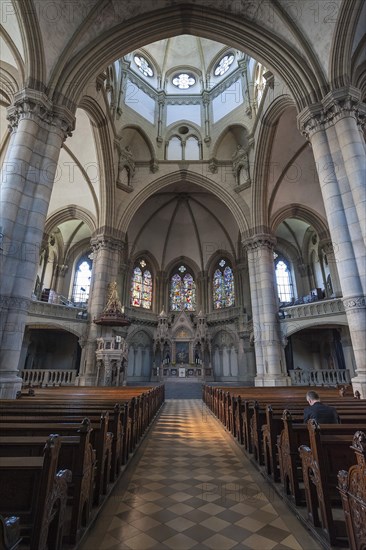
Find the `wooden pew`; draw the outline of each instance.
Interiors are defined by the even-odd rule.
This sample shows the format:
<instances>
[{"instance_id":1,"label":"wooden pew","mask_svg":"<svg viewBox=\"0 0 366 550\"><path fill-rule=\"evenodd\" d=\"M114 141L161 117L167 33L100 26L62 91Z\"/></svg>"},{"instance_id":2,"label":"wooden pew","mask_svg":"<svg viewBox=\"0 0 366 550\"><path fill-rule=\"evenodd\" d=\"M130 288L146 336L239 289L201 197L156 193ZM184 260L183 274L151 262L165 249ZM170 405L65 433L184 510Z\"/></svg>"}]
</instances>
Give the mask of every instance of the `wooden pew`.
<instances>
[{"instance_id":1,"label":"wooden pew","mask_svg":"<svg viewBox=\"0 0 366 550\"><path fill-rule=\"evenodd\" d=\"M340 493L344 512L348 537L350 544L351 550L364 550L366 547L366 433L358 430L354 435L351 449L355 452L357 463L347 471L341 469L338 474L338 489Z\"/></svg>"},{"instance_id":2,"label":"wooden pew","mask_svg":"<svg viewBox=\"0 0 366 550\"><path fill-rule=\"evenodd\" d=\"M110 417L115 418L112 409L118 403L122 411L121 418L126 412L127 414L122 421L123 426L122 459L117 452L112 452L112 468L111 472L112 480L118 475L121 462L126 463L130 454L164 401L164 386L155 386L157 387L131 388L125 387L119 388L82 387L40 388L36 389L37 396L22 398L16 402L24 406L26 401L29 406L47 403L58 403L63 408L82 406L90 408L91 403L110 412ZM119 441L121 430L110 425L109 429L114 435L113 448L119 448ZM5 401L4 406L11 407L11 401Z\"/></svg>"},{"instance_id":3,"label":"wooden pew","mask_svg":"<svg viewBox=\"0 0 366 550\"><path fill-rule=\"evenodd\" d=\"M67 541L74 544L79 539L82 529L86 527L89 521L93 498L94 484L95 453L90 442L91 427L89 419L84 419L77 431L78 436L60 436L61 446L58 457L57 469L69 469L72 473L72 480L68 488L68 504L64 531ZM46 442L46 436L5 436L0 438L0 457L21 456L41 456Z\"/></svg>"},{"instance_id":4,"label":"wooden pew","mask_svg":"<svg viewBox=\"0 0 366 550\"><path fill-rule=\"evenodd\" d=\"M279 436L283 428L283 403L280 407L277 403L276 405L267 405L265 412L266 421L262 426L262 444L264 459L265 470L267 475L271 477L276 482L280 480L280 472L277 442ZM338 412L340 417L341 423L347 424L357 422L357 417L366 417L366 405L359 401L350 403L341 401L340 403L336 403ZM292 421L303 423L303 410L301 405L291 404L291 413Z\"/></svg>"},{"instance_id":5,"label":"wooden pew","mask_svg":"<svg viewBox=\"0 0 366 550\"><path fill-rule=\"evenodd\" d=\"M96 467L95 478L94 503L99 505L101 497L107 493L110 475L112 439L112 434L108 432L108 419L109 415L107 411L101 415L99 423L92 423L91 441L92 445L96 452ZM0 423L0 433L5 433L10 436L33 436L46 435L50 433L57 433L60 435L77 435L77 431L80 427L80 422L66 422L61 418L57 421L45 423L45 417L34 417L29 418L29 422L16 422L12 421Z\"/></svg>"},{"instance_id":6,"label":"wooden pew","mask_svg":"<svg viewBox=\"0 0 366 550\"><path fill-rule=\"evenodd\" d=\"M4 517L0 515L0 550L16 550L21 542L20 532L19 517L13 516L8 517Z\"/></svg>"},{"instance_id":7,"label":"wooden pew","mask_svg":"<svg viewBox=\"0 0 366 550\"><path fill-rule=\"evenodd\" d=\"M309 524L315 527L321 527L321 532L331 544L336 544L339 539L346 539L346 527L344 522L335 519L333 508L342 503L337 488L337 478L339 470L343 468L349 468L354 464L355 458L351 445L355 429L354 425L331 424L319 426L315 420L309 420L307 426L309 434L310 447L303 445L298 449L301 459ZM366 430L366 421L358 427L362 430Z\"/></svg>"},{"instance_id":8,"label":"wooden pew","mask_svg":"<svg viewBox=\"0 0 366 550\"><path fill-rule=\"evenodd\" d=\"M100 420L102 414L101 407L92 405L88 406L84 403L70 407L66 407L58 401L53 402L45 402L37 400L30 405L24 403L16 409L7 405L3 406L0 405L0 422L9 422L14 423L27 422L28 420L50 422L82 422L87 417L93 424L97 424ZM122 463L126 462L125 458L128 435L126 425L128 425L128 410L121 411L121 406L117 403L107 411L108 413L108 432L112 433L110 481L113 482L119 474Z\"/></svg>"},{"instance_id":9,"label":"wooden pew","mask_svg":"<svg viewBox=\"0 0 366 550\"><path fill-rule=\"evenodd\" d=\"M64 520L67 498L68 485L71 481L71 472L67 470L57 470L58 455L61 445L60 438L56 435L52 435L48 439L44 448L44 453L42 457L10 457L0 458L0 485L2 497L0 501L0 514L4 516L13 515L19 516L22 535L26 539L30 540L30 550L46 550L50 548L57 550L61 549Z\"/></svg>"}]
</instances>

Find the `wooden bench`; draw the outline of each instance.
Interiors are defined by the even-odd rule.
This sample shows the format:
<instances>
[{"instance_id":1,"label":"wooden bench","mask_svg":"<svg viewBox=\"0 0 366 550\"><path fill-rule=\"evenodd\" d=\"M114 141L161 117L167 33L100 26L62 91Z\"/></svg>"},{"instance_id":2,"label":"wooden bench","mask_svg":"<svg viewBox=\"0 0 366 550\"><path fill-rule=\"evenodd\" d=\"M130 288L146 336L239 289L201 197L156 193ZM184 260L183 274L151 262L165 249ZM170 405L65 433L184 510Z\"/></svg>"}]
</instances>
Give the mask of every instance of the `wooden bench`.
<instances>
[{"instance_id":1,"label":"wooden bench","mask_svg":"<svg viewBox=\"0 0 366 550\"><path fill-rule=\"evenodd\" d=\"M89 521L93 498L94 484L95 453L90 442L90 436L92 430L89 419L85 418L77 432L78 436L59 436L61 446L58 457L57 469L69 469L72 473L72 481L68 487L68 505L64 530L67 541L74 544L80 537L82 529L86 527ZM45 436L6 436L0 438L0 457L21 456L41 456L47 439Z\"/></svg>"},{"instance_id":2,"label":"wooden bench","mask_svg":"<svg viewBox=\"0 0 366 550\"><path fill-rule=\"evenodd\" d=\"M319 426L315 420L309 420L307 426L309 434L310 446L304 445L300 446L299 453L301 458L304 484L309 523L314 527L321 528L321 532L331 544L335 544L341 539L346 539L346 527L345 522L335 518L334 511L335 506L340 507L341 501L337 487L338 473L340 469L349 468L354 464L355 455L351 445L355 429L353 425L332 424ZM366 421L358 426L362 431L366 430Z\"/></svg>"},{"instance_id":3,"label":"wooden bench","mask_svg":"<svg viewBox=\"0 0 366 550\"><path fill-rule=\"evenodd\" d=\"M280 480L280 469L277 444L278 438L283 428L283 404L280 406L276 405L267 405L265 412L266 422L261 426L262 434L262 449L266 474L271 477L276 482ZM341 401L340 404L336 403L342 425L357 422L359 417L366 417L366 405L359 401L349 403ZM291 404L291 413L292 421L303 423L303 410L301 405Z\"/></svg>"},{"instance_id":4,"label":"wooden bench","mask_svg":"<svg viewBox=\"0 0 366 550\"><path fill-rule=\"evenodd\" d=\"M36 388L36 396L15 401L22 407L16 407L13 401L9 400L1 403L0 411L5 413L9 407L18 410L24 406L35 407L46 408L59 405L61 409L73 408L94 407L94 412L102 410L109 410L111 420L115 420L114 427L110 422L109 429L114 435L112 457L111 481L118 475L121 463L126 464L129 454L133 452L136 445L164 401L164 386L157 387L135 388L110 388L82 387L72 388L68 387L40 389ZM118 404L120 408L122 429L118 426L119 422L115 413L115 408ZM120 453L116 449L121 448ZM121 436L123 440L120 445Z\"/></svg>"},{"instance_id":5,"label":"wooden bench","mask_svg":"<svg viewBox=\"0 0 366 550\"><path fill-rule=\"evenodd\" d=\"M57 550L61 548L68 488L72 476L69 470L57 470L58 456L61 445L60 438L56 435L52 435L47 440L42 457L10 457L0 458L0 484L2 496L0 504L0 515L5 516L14 515L20 518L21 535L30 542L29 550L46 550L50 548Z\"/></svg>"},{"instance_id":6,"label":"wooden bench","mask_svg":"<svg viewBox=\"0 0 366 550\"><path fill-rule=\"evenodd\" d=\"M96 467L95 478L94 503L99 504L102 496L108 492L108 485L110 477L112 439L112 434L108 432L108 421L109 415L107 411L101 415L99 423L91 423L91 443L96 452ZM37 417L33 417L29 418L29 422L15 422L11 420L6 423L0 423L0 434L6 433L9 436L34 436L47 435L51 433L56 433L60 435L77 435L77 431L80 427L80 422L67 422L61 418L57 421L44 423L45 416Z\"/></svg>"},{"instance_id":7,"label":"wooden bench","mask_svg":"<svg viewBox=\"0 0 366 550\"><path fill-rule=\"evenodd\" d=\"M70 407L65 407L58 401L49 403L49 402L36 401L31 407L24 403L16 410L12 407L7 406L0 407L0 422L16 423L30 421L57 422L61 420L65 422L80 422L87 417L93 424L97 424L100 420L102 414L100 406L88 405L84 403ZM108 412L108 432L113 433L111 453L111 458L110 481L113 482L118 476L122 465L127 462L129 444L128 437L128 431L129 417L127 408L122 411L120 406L117 402Z\"/></svg>"},{"instance_id":8,"label":"wooden bench","mask_svg":"<svg viewBox=\"0 0 366 550\"><path fill-rule=\"evenodd\" d=\"M366 433L358 430L354 435L351 449L356 453L357 464L351 466L348 471L340 470L338 474L338 488L341 496L350 546L352 550L365 550L366 546Z\"/></svg>"},{"instance_id":9,"label":"wooden bench","mask_svg":"<svg viewBox=\"0 0 366 550\"><path fill-rule=\"evenodd\" d=\"M8 517L4 517L0 515L0 550L16 550L21 542L20 532L19 517L13 516Z\"/></svg>"}]
</instances>

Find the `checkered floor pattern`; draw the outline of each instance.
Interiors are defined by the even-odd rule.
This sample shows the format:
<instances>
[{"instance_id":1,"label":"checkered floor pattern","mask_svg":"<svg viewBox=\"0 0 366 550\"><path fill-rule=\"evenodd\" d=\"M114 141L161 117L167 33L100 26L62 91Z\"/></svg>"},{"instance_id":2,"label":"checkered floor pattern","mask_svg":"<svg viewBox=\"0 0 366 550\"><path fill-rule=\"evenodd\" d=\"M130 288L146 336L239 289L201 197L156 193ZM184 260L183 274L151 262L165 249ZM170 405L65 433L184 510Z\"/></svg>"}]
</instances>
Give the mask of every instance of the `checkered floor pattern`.
<instances>
[{"instance_id":1,"label":"checkered floor pattern","mask_svg":"<svg viewBox=\"0 0 366 550\"><path fill-rule=\"evenodd\" d=\"M205 550L281 550L319 550L318 545L265 482L214 417L208 411L202 401L192 400L167 400L159 417L141 446L138 453L116 486L93 526L82 543L81 550Z\"/></svg>"}]
</instances>

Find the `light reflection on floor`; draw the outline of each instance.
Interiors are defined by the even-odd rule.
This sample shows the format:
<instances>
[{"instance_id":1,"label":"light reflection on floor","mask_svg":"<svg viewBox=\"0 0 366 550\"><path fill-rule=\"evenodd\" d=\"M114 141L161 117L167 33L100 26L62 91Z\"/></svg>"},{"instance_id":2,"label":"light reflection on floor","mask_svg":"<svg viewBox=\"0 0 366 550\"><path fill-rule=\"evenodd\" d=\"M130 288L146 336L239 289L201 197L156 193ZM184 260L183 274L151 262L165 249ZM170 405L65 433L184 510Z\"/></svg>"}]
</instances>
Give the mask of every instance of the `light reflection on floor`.
<instances>
[{"instance_id":1,"label":"light reflection on floor","mask_svg":"<svg viewBox=\"0 0 366 550\"><path fill-rule=\"evenodd\" d=\"M192 549L229 550L302 550L316 550L320 548L274 492L253 468L226 432L200 401L193 400L167 400L162 412L140 448L139 454L120 480L87 537L80 550L188 550Z\"/></svg>"}]
</instances>

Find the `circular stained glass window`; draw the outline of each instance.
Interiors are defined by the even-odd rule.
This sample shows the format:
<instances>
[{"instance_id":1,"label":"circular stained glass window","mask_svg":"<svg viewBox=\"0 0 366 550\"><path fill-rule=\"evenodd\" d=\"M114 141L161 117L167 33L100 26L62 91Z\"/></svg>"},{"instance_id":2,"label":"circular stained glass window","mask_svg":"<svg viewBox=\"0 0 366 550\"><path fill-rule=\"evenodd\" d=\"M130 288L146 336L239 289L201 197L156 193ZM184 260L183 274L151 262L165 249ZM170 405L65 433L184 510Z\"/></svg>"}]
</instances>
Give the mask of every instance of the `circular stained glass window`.
<instances>
[{"instance_id":1,"label":"circular stained glass window","mask_svg":"<svg viewBox=\"0 0 366 550\"><path fill-rule=\"evenodd\" d=\"M174 85L180 89L187 89L194 85L196 82L196 80L193 75L185 73L180 73L174 77L172 81Z\"/></svg>"},{"instance_id":2,"label":"circular stained glass window","mask_svg":"<svg viewBox=\"0 0 366 550\"><path fill-rule=\"evenodd\" d=\"M221 76L228 71L230 67L234 60L234 55L232 54L227 54L219 61L215 68L214 73L215 76Z\"/></svg>"},{"instance_id":3,"label":"circular stained glass window","mask_svg":"<svg viewBox=\"0 0 366 550\"><path fill-rule=\"evenodd\" d=\"M151 77L153 76L153 70L147 60L143 57L139 55L134 55L134 60L138 68L144 75L144 76Z\"/></svg>"}]
</instances>

